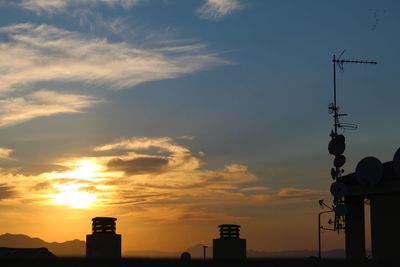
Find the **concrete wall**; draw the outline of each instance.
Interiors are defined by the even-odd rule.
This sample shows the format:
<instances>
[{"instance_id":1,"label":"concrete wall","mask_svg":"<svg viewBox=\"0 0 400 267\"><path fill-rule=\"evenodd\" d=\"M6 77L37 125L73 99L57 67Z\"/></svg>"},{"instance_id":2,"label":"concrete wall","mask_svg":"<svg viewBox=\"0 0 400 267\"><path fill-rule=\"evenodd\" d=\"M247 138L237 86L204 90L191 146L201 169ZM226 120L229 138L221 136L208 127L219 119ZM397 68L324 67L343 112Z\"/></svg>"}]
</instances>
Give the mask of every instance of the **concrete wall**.
<instances>
[{"instance_id":1,"label":"concrete wall","mask_svg":"<svg viewBox=\"0 0 400 267\"><path fill-rule=\"evenodd\" d=\"M91 235L87 235L86 242L86 257L91 258L105 258L114 259L121 258L121 235L117 234L95 234Z\"/></svg>"},{"instance_id":2,"label":"concrete wall","mask_svg":"<svg viewBox=\"0 0 400 267\"><path fill-rule=\"evenodd\" d=\"M223 238L219 239L214 239L213 242L213 258L217 260L242 260L246 259L246 239L242 239L238 238L239 239L229 238Z\"/></svg>"},{"instance_id":3,"label":"concrete wall","mask_svg":"<svg viewBox=\"0 0 400 267\"><path fill-rule=\"evenodd\" d=\"M383 194L370 196L371 214L371 230L372 252L373 258L383 260L398 260L400 257L400 245L399 247L400 239L400 193Z\"/></svg>"},{"instance_id":4,"label":"concrete wall","mask_svg":"<svg viewBox=\"0 0 400 267\"><path fill-rule=\"evenodd\" d=\"M358 196L353 196L351 197L346 197L345 201L347 210L345 225L346 237L345 236L346 252L346 258L350 260L362 260L366 258L365 241L365 228L364 201L364 197Z\"/></svg>"}]
</instances>

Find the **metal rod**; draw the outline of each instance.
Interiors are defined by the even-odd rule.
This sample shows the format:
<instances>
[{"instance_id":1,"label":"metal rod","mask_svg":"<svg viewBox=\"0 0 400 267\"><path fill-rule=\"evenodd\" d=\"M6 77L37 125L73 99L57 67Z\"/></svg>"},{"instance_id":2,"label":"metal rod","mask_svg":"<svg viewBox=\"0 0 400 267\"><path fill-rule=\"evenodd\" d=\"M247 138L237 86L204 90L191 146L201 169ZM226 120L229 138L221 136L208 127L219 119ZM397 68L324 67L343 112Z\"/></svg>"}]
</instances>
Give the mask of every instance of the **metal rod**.
<instances>
[{"instance_id":1,"label":"metal rod","mask_svg":"<svg viewBox=\"0 0 400 267\"><path fill-rule=\"evenodd\" d=\"M321 259L321 231L323 227L321 225L321 215L327 213L333 212L333 210L328 210L330 211L323 211L318 214L318 258Z\"/></svg>"},{"instance_id":2,"label":"metal rod","mask_svg":"<svg viewBox=\"0 0 400 267\"><path fill-rule=\"evenodd\" d=\"M203 255L205 261L206 259L206 254L207 246L203 245Z\"/></svg>"},{"instance_id":3,"label":"metal rod","mask_svg":"<svg viewBox=\"0 0 400 267\"><path fill-rule=\"evenodd\" d=\"M334 106L333 104L334 112L334 132L336 137L337 135L337 108L336 85L336 57L334 54L333 59L333 76L334 94Z\"/></svg>"}]
</instances>

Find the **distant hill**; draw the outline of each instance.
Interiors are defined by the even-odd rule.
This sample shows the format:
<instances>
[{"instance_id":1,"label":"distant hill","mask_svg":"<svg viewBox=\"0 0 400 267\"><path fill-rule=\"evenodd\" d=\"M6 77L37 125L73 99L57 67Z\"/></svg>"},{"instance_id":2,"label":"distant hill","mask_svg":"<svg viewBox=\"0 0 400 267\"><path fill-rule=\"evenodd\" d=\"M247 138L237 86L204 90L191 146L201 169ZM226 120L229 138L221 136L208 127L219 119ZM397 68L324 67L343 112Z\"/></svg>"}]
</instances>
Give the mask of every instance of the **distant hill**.
<instances>
[{"instance_id":1,"label":"distant hill","mask_svg":"<svg viewBox=\"0 0 400 267\"><path fill-rule=\"evenodd\" d=\"M60 243L54 242L50 243L46 242L41 239L37 238L32 238L26 235L20 234L11 234L7 233L0 236L0 247L17 248L39 248L44 247L57 256L85 256L85 242L77 239Z\"/></svg>"}]
</instances>

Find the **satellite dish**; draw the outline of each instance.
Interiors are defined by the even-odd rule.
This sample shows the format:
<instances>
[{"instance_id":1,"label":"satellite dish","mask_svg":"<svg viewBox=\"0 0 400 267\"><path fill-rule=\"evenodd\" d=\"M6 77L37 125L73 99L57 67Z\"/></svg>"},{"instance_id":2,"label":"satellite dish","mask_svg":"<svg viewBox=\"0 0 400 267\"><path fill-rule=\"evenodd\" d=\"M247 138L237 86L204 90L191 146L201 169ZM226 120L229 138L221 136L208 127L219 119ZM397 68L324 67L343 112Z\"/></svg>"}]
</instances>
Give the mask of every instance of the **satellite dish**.
<instances>
[{"instance_id":1,"label":"satellite dish","mask_svg":"<svg viewBox=\"0 0 400 267\"><path fill-rule=\"evenodd\" d=\"M399 178L400 176L400 147L396 152L393 159L393 165L395 172Z\"/></svg>"},{"instance_id":2,"label":"satellite dish","mask_svg":"<svg viewBox=\"0 0 400 267\"><path fill-rule=\"evenodd\" d=\"M345 216L347 212L347 209L345 205L343 204L339 204L334 207L334 211L336 216Z\"/></svg>"},{"instance_id":3,"label":"satellite dish","mask_svg":"<svg viewBox=\"0 0 400 267\"><path fill-rule=\"evenodd\" d=\"M191 255L190 253L185 251L185 252L182 253L180 257L180 259L184 261L188 261L191 260Z\"/></svg>"},{"instance_id":4,"label":"satellite dish","mask_svg":"<svg viewBox=\"0 0 400 267\"><path fill-rule=\"evenodd\" d=\"M333 155L338 155L342 154L345 150L345 137L342 135L338 135L329 142L328 149L329 153Z\"/></svg>"},{"instance_id":5,"label":"satellite dish","mask_svg":"<svg viewBox=\"0 0 400 267\"><path fill-rule=\"evenodd\" d=\"M337 155L334 160L334 166L338 168L342 167L342 165L343 167L346 161L346 157L343 155Z\"/></svg>"},{"instance_id":6,"label":"satellite dish","mask_svg":"<svg viewBox=\"0 0 400 267\"><path fill-rule=\"evenodd\" d=\"M356 171L356 178L359 183L364 186L375 185L380 182L380 181L383 177L384 169L383 170L383 165L380 160L374 157L367 157L363 159L357 164Z\"/></svg>"},{"instance_id":7,"label":"satellite dish","mask_svg":"<svg viewBox=\"0 0 400 267\"><path fill-rule=\"evenodd\" d=\"M342 182L337 181L333 183L332 182L330 189L331 194L335 197L337 198L341 198L345 196L347 193L347 186Z\"/></svg>"}]
</instances>

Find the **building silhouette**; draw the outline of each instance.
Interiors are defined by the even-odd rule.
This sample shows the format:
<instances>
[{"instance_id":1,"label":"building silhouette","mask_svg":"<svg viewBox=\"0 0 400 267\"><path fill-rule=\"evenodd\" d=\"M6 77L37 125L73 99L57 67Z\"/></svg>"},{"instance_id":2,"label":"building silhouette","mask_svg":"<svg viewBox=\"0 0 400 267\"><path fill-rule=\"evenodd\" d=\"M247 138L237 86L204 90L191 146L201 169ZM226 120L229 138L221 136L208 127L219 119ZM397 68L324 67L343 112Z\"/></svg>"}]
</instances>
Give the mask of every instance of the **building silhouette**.
<instances>
[{"instance_id":1,"label":"building silhouette","mask_svg":"<svg viewBox=\"0 0 400 267\"><path fill-rule=\"evenodd\" d=\"M121 258L121 235L116 233L116 218L108 217L96 217L92 219L92 234L87 235L86 240L86 258L108 258L112 259Z\"/></svg>"},{"instance_id":2,"label":"building silhouette","mask_svg":"<svg viewBox=\"0 0 400 267\"><path fill-rule=\"evenodd\" d=\"M371 241L372 257L377 260L398 260L399 254L398 246L400 239L400 229L399 225L400 217L399 209L400 203L400 148L396 153L393 161L382 163L377 159L372 157L368 157L362 160L357 167L356 172L343 176L338 182L344 183L346 190L345 198L346 212L345 232L346 258L352 260L361 260L366 258L365 239L365 224L364 203L366 199L369 200L370 208L371 236ZM363 162L367 164L360 164Z\"/></svg>"},{"instance_id":3,"label":"building silhouette","mask_svg":"<svg viewBox=\"0 0 400 267\"><path fill-rule=\"evenodd\" d=\"M223 224L219 225L220 237L219 239L213 239L213 258L217 260L242 260L246 259L246 239L240 239L240 225L232 224Z\"/></svg>"}]
</instances>

